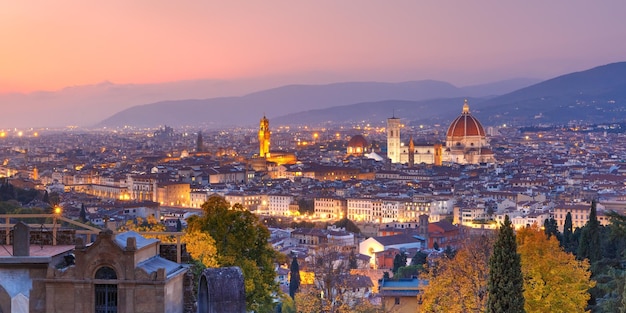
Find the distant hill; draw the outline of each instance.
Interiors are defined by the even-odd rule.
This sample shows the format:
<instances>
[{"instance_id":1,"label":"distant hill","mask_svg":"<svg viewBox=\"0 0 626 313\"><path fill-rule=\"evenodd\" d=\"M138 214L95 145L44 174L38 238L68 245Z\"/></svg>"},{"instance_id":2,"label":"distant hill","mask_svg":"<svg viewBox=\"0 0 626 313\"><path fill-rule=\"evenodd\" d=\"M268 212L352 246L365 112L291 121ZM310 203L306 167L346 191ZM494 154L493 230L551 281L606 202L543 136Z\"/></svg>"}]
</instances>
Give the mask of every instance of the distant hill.
<instances>
[{"instance_id":1,"label":"distant hill","mask_svg":"<svg viewBox=\"0 0 626 313\"><path fill-rule=\"evenodd\" d=\"M593 123L600 123L626 120L626 62L605 65L588 70L564 75L496 97L475 98L470 100L470 109L485 126L505 123L516 125L565 124L571 121L579 121ZM281 124L303 124L344 121L366 121L378 124L391 115L394 108L396 116L401 117L409 123L419 123L446 122L459 115L463 101L459 98L433 99L423 101L395 101L391 100L353 104L318 110L310 110L286 115L273 119L273 122ZM468 87L466 94L472 94L469 90L479 90L480 86ZM473 93L479 97L480 92Z\"/></svg>"},{"instance_id":2,"label":"distant hill","mask_svg":"<svg viewBox=\"0 0 626 313\"><path fill-rule=\"evenodd\" d=\"M152 103L159 101L178 99L198 99L229 96L240 96L258 90L266 89L277 84L269 79L265 80L257 79L242 79L227 81L206 79L145 84L117 84L106 81L98 84L73 86L54 91L39 91L28 93L16 93L0 94L0 104L2 104L2 114L0 114L0 125L5 128L22 127L59 127L71 125L84 126L91 126L116 113L139 104Z\"/></svg>"},{"instance_id":3,"label":"distant hill","mask_svg":"<svg viewBox=\"0 0 626 313\"><path fill-rule=\"evenodd\" d=\"M564 75L500 96L477 103L472 107L489 117L485 120L491 123L499 123L503 121L512 121L521 125L567 123L571 121L582 121L600 123L615 121L622 121L626 119L626 62L619 62L597 67L587 70Z\"/></svg>"},{"instance_id":4,"label":"distant hill","mask_svg":"<svg viewBox=\"0 0 626 313\"><path fill-rule=\"evenodd\" d=\"M252 125L257 123L263 114L271 118L309 110L319 110L347 104L382 101L393 99L399 101L419 101L430 99L494 95L524 87L537 80L523 79L515 79L506 81L460 88L445 82L429 80L394 83L368 82L350 82L321 85L290 85L253 93L240 97L227 97L196 100L186 100L166 101L136 106L119 112L101 122L96 126L118 127L128 125L143 127L149 127L167 124L173 126L189 125L210 126Z\"/></svg>"},{"instance_id":5,"label":"distant hill","mask_svg":"<svg viewBox=\"0 0 626 313\"><path fill-rule=\"evenodd\" d=\"M395 100L389 100L359 103L324 109L312 110L289 114L272 119L273 125L304 124L313 125L318 124L342 122L359 122L366 121L375 125L385 125L387 118L394 116L400 117L405 121L419 123L427 123L431 124L436 123L446 122L460 114L465 97L434 99L417 101ZM477 99L469 98L470 104Z\"/></svg>"}]
</instances>

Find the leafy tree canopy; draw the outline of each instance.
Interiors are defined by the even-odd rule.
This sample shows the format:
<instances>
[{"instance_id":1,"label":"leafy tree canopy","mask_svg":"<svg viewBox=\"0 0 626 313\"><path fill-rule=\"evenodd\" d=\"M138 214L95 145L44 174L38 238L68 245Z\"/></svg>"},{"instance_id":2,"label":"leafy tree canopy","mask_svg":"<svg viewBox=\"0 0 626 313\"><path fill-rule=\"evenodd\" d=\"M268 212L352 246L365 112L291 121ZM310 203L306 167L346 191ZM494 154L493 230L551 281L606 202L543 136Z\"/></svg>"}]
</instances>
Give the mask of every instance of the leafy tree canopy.
<instances>
[{"instance_id":1,"label":"leafy tree canopy","mask_svg":"<svg viewBox=\"0 0 626 313\"><path fill-rule=\"evenodd\" d=\"M345 230L351 232L358 234L361 232L358 226L352 221L347 218L344 218L334 223L333 225L337 227L343 228L347 229Z\"/></svg>"},{"instance_id":2,"label":"leafy tree canopy","mask_svg":"<svg viewBox=\"0 0 626 313\"><path fill-rule=\"evenodd\" d=\"M413 257L411 261L411 265L422 265L426 264L428 256L429 255L421 251L417 251L415 255Z\"/></svg>"},{"instance_id":3,"label":"leafy tree canopy","mask_svg":"<svg viewBox=\"0 0 626 313\"><path fill-rule=\"evenodd\" d=\"M458 313L471 312L484 312L488 298L487 287L489 272L489 259L492 253L493 237L481 236L474 238L468 238L457 252L453 258L444 257L433 260L433 266L427 265L426 271L420 277L429 281L424 291L422 308L424 312Z\"/></svg>"},{"instance_id":4,"label":"leafy tree canopy","mask_svg":"<svg viewBox=\"0 0 626 313\"><path fill-rule=\"evenodd\" d=\"M215 241L218 257L217 261L220 266L240 266L244 275L247 306L248 311L269 312L274 308L274 295L278 293L278 285L275 279L274 261L277 255L275 251L268 243L270 236L268 229L258 220L256 216L244 208L240 204L236 204L231 208L222 196L212 195L202 206L204 216L193 216L188 219L188 232L201 232L209 234Z\"/></svg>"},{"instance_id":5,"label":"leafy tree canopy","mask_svg":"<svg viewBox=\"0 0 626 313\"><path fill-rule=\"evenodd\" d=\"M522 271L524 279L524 288L525 308L526 312L584 312L590 298L589 289L595 286L595 282L590 280L589 262L586 260L578 261L573 254L565 252L559 245L559 243L554 236L549 237L536 226L519 230L517 234L518 250L521 256Z\"/></svg>"}]
</instances>

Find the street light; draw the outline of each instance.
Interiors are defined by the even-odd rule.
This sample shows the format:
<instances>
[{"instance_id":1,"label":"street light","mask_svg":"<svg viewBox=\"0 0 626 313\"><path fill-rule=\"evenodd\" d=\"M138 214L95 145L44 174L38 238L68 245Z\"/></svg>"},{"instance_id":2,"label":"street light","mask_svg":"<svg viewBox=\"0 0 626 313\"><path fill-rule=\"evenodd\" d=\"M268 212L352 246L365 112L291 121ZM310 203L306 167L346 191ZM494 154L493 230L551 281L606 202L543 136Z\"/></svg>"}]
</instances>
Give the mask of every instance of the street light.
<instances>
[{"instance_id":1,"label":"street light","mask_svg":"<svg viewBox=\"0 0 626 313\"><path fill-rule=\"evenodd\" d=\"M62 211L61 207L57 205L56 205L53 210L54 214L53 221L53 227L52 229L53 233L52 237L53 241L53 245L56 245L57 243L57 238L56 240L57 234L57 217L61 215Z\"/></svg>"}]
</instances>

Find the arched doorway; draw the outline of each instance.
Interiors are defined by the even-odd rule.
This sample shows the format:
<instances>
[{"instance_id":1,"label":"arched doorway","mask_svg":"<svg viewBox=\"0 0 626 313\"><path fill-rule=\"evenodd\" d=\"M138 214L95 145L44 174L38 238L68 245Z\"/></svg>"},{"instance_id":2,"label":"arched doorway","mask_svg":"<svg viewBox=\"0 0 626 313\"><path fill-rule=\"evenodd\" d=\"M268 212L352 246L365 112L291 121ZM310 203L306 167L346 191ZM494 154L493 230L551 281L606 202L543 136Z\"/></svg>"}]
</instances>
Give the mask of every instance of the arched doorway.
<instances>
[{"instance_id":1,"label":"arched doorway","mask_svg":"<svg viewBox=\"0 0 626 313\"><path fill-rule=\"evenodd\" d=\"M96 280L96 284L94 286L95 296L94 300L96 313L117 313L118 299L117 284L113 283L107 283L106 280L117 280L117 276L115 271L113 268L104 266L99 268L96 272L94 279Z\"/></svg>"}]
</instances>

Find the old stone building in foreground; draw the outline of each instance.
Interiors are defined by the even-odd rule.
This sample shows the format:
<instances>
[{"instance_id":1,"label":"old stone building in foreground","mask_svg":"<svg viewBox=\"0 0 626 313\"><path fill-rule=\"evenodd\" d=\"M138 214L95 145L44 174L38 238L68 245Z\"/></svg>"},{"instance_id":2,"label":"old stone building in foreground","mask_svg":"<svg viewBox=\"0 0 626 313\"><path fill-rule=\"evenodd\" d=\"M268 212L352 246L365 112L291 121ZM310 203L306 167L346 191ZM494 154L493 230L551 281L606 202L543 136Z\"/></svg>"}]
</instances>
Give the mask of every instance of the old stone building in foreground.
<instances>
[{"instance_id":1,"label":"old stone building in foreground","mask_svg":"<svg viewBox=\"0 0 626 313\"><path fill-rule=\"evenodd\" d=\"M28 238L29 231L26 225L16 226L13 246L4 246L4 253L0 253L0 312L134 312L183 312L183 303L184 279L187 268L179 264L160 257L158 253L158 240L145 238L134 232L128 232L115 235L107 230L100 233L94 243L85 246L79 239L77 246L48 246L30 245Z\"/></svg>"}]
</instances>

